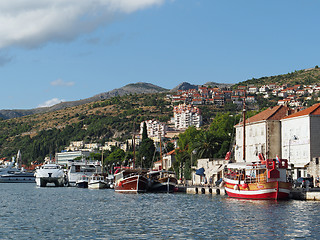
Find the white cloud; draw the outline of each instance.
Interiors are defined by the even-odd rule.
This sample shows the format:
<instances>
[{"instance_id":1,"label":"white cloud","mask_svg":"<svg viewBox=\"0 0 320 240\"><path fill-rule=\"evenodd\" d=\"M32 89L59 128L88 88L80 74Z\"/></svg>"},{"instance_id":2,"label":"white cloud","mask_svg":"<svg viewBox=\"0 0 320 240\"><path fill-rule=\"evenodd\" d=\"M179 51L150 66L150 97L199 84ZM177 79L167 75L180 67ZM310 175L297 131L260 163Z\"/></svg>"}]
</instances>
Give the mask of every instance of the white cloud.
<instances>
[{"instance_id":1,"label":"white cloud","mask_svg":"<svg viewBox=\"0 0 320 240\"><path fill-rule=\"evenodd\" d=\"M65 81L61 79L57 79L57 80L51 82L50 84L53 86L72 86L76 83L72 82L65 82Z\"/></svg>"},{"instance_id":2,"label":"white cloud","mask_svg":"<svg viewBox=\"0 0 320 240\"><path fill-rule=\"evenodd\" d=\"M39 105L38 107L49 107L54 105L65 101L64 99L53 98L53 99L47 101Z\"/></svg>"},{"instance_id":3,"label":"white cloud","mask_svg":"<svg viewBox=\"0 0 320 240\"><path fill-rule=\"evenodd\" d=\"M37 47L51 41L69 41L82 34L93 31L100 26L111 22L120 14L127 14L150 7L163 4L166 0L67 0L16 0L12 1L0 1L0 48L12 46L33 47Z\"/></svg>"}]
</instances>

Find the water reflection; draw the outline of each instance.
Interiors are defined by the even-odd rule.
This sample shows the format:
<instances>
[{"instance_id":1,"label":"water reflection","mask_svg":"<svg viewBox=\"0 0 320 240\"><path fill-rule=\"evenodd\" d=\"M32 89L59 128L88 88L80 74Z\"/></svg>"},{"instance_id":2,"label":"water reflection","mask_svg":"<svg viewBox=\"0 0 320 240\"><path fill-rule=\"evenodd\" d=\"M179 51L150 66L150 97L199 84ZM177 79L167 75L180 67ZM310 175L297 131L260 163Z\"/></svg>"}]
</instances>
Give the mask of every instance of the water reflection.
<instances>
[{"instance_id":1,"label":"water reflection","mask_svg":"<svg viewBox=\"0 0 320 240\"><path fill-rule=\"evenodd\" d=\"M316 239L319 234L319 224L315 220L319 218L320 208L319 202L291 201L281 201L245 200L233 199L221 196L174 194L144 194L132 195L118 194L111 190L94 190L71 188L37 188L32 184L21 185L9 184L0 184L0 190L2 194L0 201L0 225L1 239L236 239L243 238L255 239L259 238L268 239L281 239L304 238Z\"/></svg>"}]
</instances>

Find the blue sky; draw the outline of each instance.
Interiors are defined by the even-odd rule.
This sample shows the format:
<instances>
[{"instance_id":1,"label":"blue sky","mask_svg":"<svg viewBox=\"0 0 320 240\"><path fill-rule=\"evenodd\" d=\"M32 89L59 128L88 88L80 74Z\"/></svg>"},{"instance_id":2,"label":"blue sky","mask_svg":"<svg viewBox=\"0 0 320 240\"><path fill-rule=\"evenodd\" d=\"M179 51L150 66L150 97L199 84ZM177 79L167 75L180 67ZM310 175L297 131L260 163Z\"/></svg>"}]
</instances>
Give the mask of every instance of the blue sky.
<instances>
[{"instance_id":1,"label":"blue sky","mask_svg":"<svg viewBox=\"0 0 320 240\"><path fill-rule=\"evenodd\" d=\"M103 0L29 0L27 1L4 1L0 3L0 62L1 94L0 109L26 109L49 105L63 101L69 101L82 99L123 86L130 83L147 82L170 89L185 81L200 85L210 81L222 83L235 83L249 79L286 73L320 65L320 42L319 19L320 1L312 0L305 1L297 0L247 0L243 1L235 0Z\"/></svg>"}]
</instances>

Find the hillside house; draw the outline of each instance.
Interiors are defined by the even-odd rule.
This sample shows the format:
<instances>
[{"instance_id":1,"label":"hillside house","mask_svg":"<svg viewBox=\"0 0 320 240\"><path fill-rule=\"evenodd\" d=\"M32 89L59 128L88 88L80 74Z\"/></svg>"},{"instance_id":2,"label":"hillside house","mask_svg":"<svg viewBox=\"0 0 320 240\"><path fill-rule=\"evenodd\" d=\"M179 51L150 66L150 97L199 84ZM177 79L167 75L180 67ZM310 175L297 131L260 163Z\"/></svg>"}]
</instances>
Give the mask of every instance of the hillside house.
<instances>
[{"instance_id":1,"label":"hillside house","mask_svg":"<svg viewBox=\"0 0 320 240\"><path fill-rule=\"evenodd\" d=\"M202 124L202 116L199 108L195 107L191 106L193 105L180 104L179 106L174 107L174 120L175 128L178 129L185 129L189 127L190 126L200 127Z\"/></svg>"},{"instance_id":2,"label":"hillside house","mask_svg":"<svg viewBox=\"0 0 320 240\"><path fill-rule=\"evenodd\" d=\"M249 86L248 93L251 94L256 94L258 92L258 88L254 86L250 87Z\"/></svg>"}]
</instances>

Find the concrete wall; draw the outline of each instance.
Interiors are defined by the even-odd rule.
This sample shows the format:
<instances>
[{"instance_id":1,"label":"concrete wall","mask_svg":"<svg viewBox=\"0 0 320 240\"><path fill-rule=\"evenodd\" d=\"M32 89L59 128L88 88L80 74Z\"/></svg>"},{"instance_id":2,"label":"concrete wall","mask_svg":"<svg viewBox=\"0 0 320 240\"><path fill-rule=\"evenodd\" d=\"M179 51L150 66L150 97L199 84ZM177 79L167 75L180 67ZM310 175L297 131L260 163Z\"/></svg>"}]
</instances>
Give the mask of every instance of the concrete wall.
<instances>
[{"instance_id":1,"label":"concrete wall","mask_svg":"<svg viewBox=\"0 0 320 240\"><path fill-rule=\"evenodd\" d=\"M319 157L320 155L320 116L310 116L310 129L311 127L310 136L310 159L312 159L315 157Z\"/></svg>"},{"instance_id":2,"label":"concrete wall","mask_svg":"<svg viewBox=\"0 0 320 240\"><path fill-rule=\"evenodd\" d=\"M281 143L281 122L279 121L268 121L267 124L267 135L266 154L266 158L274 159L278 156L280 158L282 158Z\"/></svg>"}]
</instances>

